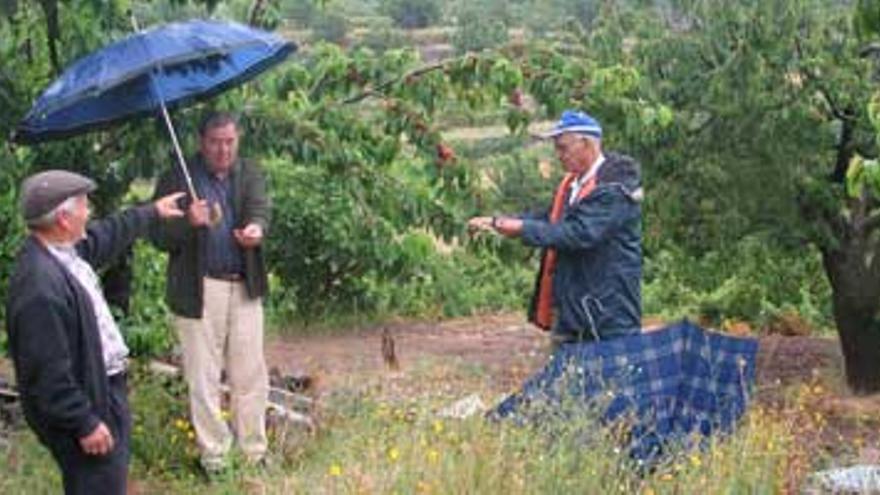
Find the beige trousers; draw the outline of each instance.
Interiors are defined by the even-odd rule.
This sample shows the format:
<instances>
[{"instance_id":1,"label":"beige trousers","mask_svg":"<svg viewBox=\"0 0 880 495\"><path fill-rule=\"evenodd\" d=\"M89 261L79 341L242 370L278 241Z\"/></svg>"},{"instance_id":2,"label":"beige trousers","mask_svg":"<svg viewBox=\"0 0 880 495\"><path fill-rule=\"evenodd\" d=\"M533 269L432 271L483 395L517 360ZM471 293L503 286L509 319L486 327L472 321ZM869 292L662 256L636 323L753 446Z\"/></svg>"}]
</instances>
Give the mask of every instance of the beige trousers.
<instances>
[{"instance_id":1,"label":"beige trousers","mask_svg":"<svg viewBox=\"0 0 880 495\"><path fill-rule=\"evenodd\" d=\"M265 414L268 396L268 378L263 349L263 318L262 299L249 299L244 282L205 278L203 316L200 320L175 316L174 320L182 348L184 373L189 389L191 415L203 464L207 467L221 467L231 446L233 438L227 423L228 416L238 445L248 460L257 461L263 457L267 448ZM229 416L221 409L221 373L225 366L230 391Z\"/></svg>"}]
</instances>

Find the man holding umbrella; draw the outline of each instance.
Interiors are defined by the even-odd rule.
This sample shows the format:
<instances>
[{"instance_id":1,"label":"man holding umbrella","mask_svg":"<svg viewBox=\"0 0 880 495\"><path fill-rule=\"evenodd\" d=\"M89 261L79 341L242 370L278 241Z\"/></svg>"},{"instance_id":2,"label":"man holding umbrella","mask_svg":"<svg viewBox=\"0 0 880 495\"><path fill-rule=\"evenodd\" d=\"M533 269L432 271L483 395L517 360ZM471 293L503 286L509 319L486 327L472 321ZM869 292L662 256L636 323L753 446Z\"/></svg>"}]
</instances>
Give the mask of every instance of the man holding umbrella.
<instances>
[{"instance_id":1,"label":"man holding umbrella","mask_svg":"<svg viewBox=\"0 0 880 495\"><path fill-rule=\"evenodd\" d=\"M549 212L539 215L476 217L468 222L471 229L495 231L507 237L519 237L524 244L544 249L529 315L530 321L549 332L554 345L573 342L602 340L640 332L641 307L640 290L642 265L641 252L641 187L639 166L632 158L616 153L602 153L602 130L597 120L581 111L565 111L546 137L554 139L556 153L566 173L556 192Z\"/></svg>"},{"instance_id":2,"label":"man holding umbrella","mask_svg":"<svg viewBox=\"0 0 880 495\"><path fill-rule=\"evenodd\" d=\"M62 472L65 494L124 494L126 489L129 448L130 418L126 393L126 363L128 350L101 291L99 279L93 268L105 265L124 252L136 238L145 235L150 225L161 219L184 216L175 203L182 194L174 194L157 199L153 204L129 209L106 219L87 223L90 215L87 194L95 189L94 182L77 174L58 169L35 174L24 181L21 194L21 210L30 233L18 255L8 291L6 326L25 418L41 442L48 447Z\"/></svg>"},{"instance_id":3,"label":"man holding umbrella","mask_svg":"<svg viewBox=\"0 0 880 495\"><path fill-rule=\"evenodd\" d=\"M268 376L263 353L263 322L262 299L267 289L267 275L264 267L261 244L269 223L270 206L263 173L255 164L238 156L239 126L236 117L228 113L213 113L205 119L199 129L199 152L192 162L192 181L199 198L188 205L187 217L162 225L154 237L155 244L169 253L166 297L182 347L184 372L189 390L191 415L201 453L201 464L209 475L224 471L232 437L221 409L221 372L225 369L230 389L231 420L236 439L248 462L263 462L267 448L265 413L268 396ZM164 174L157 184L155 197L188 188L182 173L175 167Z\"/></svg>"},{"instance_id":4,"label":"man holding umbrella","mask_svg":"<svg viewBox=\"0 0 880 495\"><path fill-rule=\"evenodd\" d=\"M240 363L255 361L254 367L228 367L233 396L235 430L248 458L261 459L266 446L263 418L267 389L262 353L262 312L259 299L265 293L266 279L259 248L268 223L268 206L262 172L237 158L238 126L227 116L217 116L202 128L202 152L197 165L198 193L180 147L169 111L215 96L242 84L284 61L296 48L296 44L277 35L232 22L199 19L139 29L131 35L107 45L75 61L42 92L17 128L13 139L20 144L33 144L75 136L151 115L163 119L179 166L164 176L157 188L162 191L187 191L192 200L185 219L151 233L152 239L171 253L168 285L169 305L179 318L182 336L197 336L197 327L208 324L204 318L220 313L212 304L214 289L234 295L228 301L237 322L250 322L250 331L215 335L210 343L184 340L188 377L193 395L193 415L205 459L219 459L228 448L229 433L220 418L219 399L220 355L226 348L243 353L229 360ZM215 205L219 215L211 215L207 205ZM202 285L205 275L213 277ZM191 331L182 331L190 323Z\"/></svg>"}]
</instances>

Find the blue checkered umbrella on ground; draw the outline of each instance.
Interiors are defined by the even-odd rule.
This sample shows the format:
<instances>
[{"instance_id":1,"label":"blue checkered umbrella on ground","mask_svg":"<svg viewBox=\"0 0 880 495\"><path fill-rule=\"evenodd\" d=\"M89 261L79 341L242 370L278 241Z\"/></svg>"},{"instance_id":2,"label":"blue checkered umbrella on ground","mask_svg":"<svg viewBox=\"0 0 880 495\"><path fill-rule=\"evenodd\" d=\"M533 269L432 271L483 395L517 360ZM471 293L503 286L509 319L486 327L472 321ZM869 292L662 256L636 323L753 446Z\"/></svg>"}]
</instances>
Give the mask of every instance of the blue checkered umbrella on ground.
<instances>
[{"instance_id":1,"label":"blue checkered umbrella on ground","mask_svg":"<svg viewBox=\"0 0 880 495\"><path fill-rule=\"evenodd\" d=\"M686 321L656 331L602 342L563 345L546 366L526 382L522 390L504 400L490 413L490 417L526 420L543 420L548 416L569 414L571 403L596 409L602 421L607 423L625 419L629 421L630 455L639 460L654 460L670 442L685 441L695 434L704 437L714 433L730 431L747 407L750 389L754 383L755 361L758 345L755 339L733 337L705 330Z\"/></svg>"}]
</instances>

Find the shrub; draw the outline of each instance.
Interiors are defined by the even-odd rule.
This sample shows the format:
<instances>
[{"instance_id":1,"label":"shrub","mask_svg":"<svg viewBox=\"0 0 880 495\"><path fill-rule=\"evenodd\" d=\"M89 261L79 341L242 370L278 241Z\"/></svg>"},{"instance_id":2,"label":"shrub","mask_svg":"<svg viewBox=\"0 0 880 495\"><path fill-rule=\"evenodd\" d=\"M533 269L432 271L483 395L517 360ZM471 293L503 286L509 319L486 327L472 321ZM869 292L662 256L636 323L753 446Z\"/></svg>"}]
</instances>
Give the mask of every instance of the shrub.
<instances>
[{"instance_id":1,"label":"shrub","mask_svg":"<svg viewBox=\"0 0 880 495\"><path fill-rule=\"evenodd\" d=\"M26 235L26 230L21 217L18 202L18 196L19 184L25 173L11 166L2 166L0 170L0 280L4 281L0 286L0 301L5 301L9 281L14 265L15 256L19 250ZM8 147L0 147L0 163L7 164L15 162L8 155ZM0 331L0 352L5 349L7 336L5 331ZM5 304L1 304L0 309L0 320L5 319Z\"/></svg>"},{"instance_id":2,"label":"shrub","mask_svg":"<svg viewBox=\"0 0 880 495\"><path fill-rule=\"evenodd\" d=\"M409 45L409 41L403 33L392 25L391 20L386 17L381 17L370 25L359 45L370 49L377 54L381 54L388 50L402 48Z\"/></svg>"},{"instance_id":3,"label":"shrub","mask_svg":"<svg viewBox=\"0 0 880 495\"><path fill-rule=\"evenodd\" d=\"M462 54L468 52L477 52L504 44L508 41L508 31L504 16L490 5L485 5L481 2L474 3L469 2L461 4L456 13L455 31L451 41L457 53Z\"/></svg>"},{"instance_id":4,"label":"shrub","mask_svg":"<svg viewBox=\"0 0 880 495\"><path fill-rule=\"evenodd\" d=\"M437 23L440 19L442 14L439 0L383 0L381 6L381 10L387 15L392 18L397 25L405 29L423 28Z\"/></svg>"},{"instance_id":5,"label":"shrub","mask_svg":"<svg viewBox=\"0 0 880 495\"><path fill-rule=\"evenodd\" d=\"M313 40L318 41L325 41L340 44L344 43L348 29L348 23L346 19L343 15L337 13L326 11L315 15L311 23Z\"/></svg>"},{"instance_id":6,"label":"shrub","mask_svg":"<svg viewBox=\"0 0 880 495\"><path fill-rule=\"evenodd\" d=\"M716 326L729 317L764 325L783 313L795 311L814 326L827 328L831 325L830 288L822 272L821 261L817 253L808 248L802 248L803 252L793 249L784 249L759 236L749 236L724 249L708 252L699 257L692 257L681 249L670 247L646 255L643 294L644 314L659 315L672 319L685 316L707 320Z\"/></svg>"},{"instance_id":7,"label":"shrub","mask_svg":"<svg viewBox=\"0 0 880 495\"><path fill-rule=\"evenodd\" d=\"M151 357L163 355L171 351L175 341L174 335L170 328L169 311L165 302L166 255L145 242L139 242L134 247L134 254L132 264L132 295L129 314L120 320L120 326L132 356Z\"/></svg>"},{"instance_id":8,"label":"shrub","mask_svg":"<svg viewBox=\"0 0 880 495\"><path fill-rule=\"evenodd\" d=\"M452 38L452 43L457 53L462 54L469 52L477 52L504 44L509 39L506 25L501 21L493 19L484 19L477 15L461 16L456 25L456 30Z\"/></svg>"}]
</instances>

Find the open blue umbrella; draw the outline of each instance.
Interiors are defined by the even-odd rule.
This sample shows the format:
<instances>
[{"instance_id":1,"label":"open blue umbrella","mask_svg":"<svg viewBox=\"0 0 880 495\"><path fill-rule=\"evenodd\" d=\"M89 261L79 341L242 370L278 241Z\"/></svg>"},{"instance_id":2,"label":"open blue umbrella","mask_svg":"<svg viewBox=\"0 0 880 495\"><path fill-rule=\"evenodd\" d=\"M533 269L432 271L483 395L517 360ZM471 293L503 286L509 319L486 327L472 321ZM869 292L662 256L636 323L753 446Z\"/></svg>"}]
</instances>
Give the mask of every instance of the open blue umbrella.
<instances>
[{"instance_id":1,"label":"open blue umbrella","mask_svg":"<svg viewBox=\"0 0 880 495\"><path fill-rule=\"evenodd\" d=\"M527 380L522 390L501 402L489 415L494 418L516 418L522 421L568 420L577 413L571 409L588 408L604 423L625 420L630 426L630 455L635 459L648 462L658 460L668 445L731 430L749 403L749 394L755 379L755 361L758 345L756 339L735 337L705 330L684 320L660 330L606 341L563 345L544 368Z\"/></svg>"},{"instance_id":2,"label":"open blue umbrella","mask_svg":"<svg viewBox=\"0 0 880 495\"><path fill-rule=\"evenodd\" d=\"M64 138L107 127L119 122L152 114L161 114L171 136L175 151L194 198L195 193L168 110L210 97L241 84L282 61L297 49L294 44L277 35L235 23L207 20L195 20L164 25L141 31L90 54L71 64L41 95L16 129L14 140L25 145Z\"/></svg>"}]
</instances>

